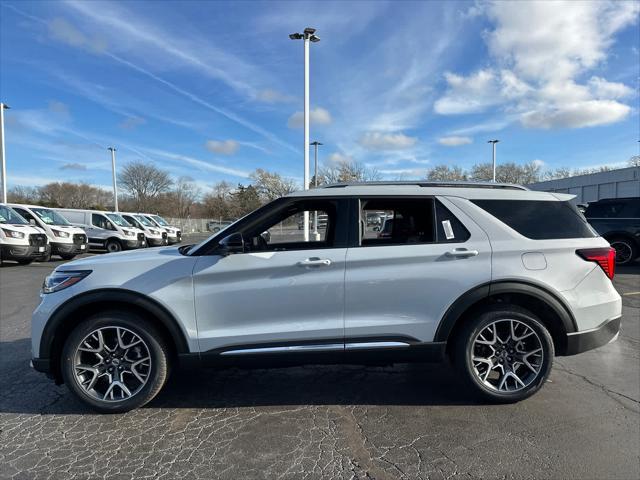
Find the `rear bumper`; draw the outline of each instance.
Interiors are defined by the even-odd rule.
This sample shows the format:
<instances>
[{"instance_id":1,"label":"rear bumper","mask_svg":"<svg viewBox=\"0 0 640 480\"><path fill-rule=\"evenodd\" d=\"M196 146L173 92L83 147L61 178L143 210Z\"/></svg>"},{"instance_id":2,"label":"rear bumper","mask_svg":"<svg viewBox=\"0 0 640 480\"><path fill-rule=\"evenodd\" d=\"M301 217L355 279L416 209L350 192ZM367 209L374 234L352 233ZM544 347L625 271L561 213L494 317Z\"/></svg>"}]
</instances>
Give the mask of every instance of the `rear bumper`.
<instances>
[{"instance_id":1,"label":"rear bumper","mask_svg":"<svg viewBox=\"0 0 640 480\"><path fill-rule=\"evenodd\" d=\"M596 328L567 334L567 347L565 355L573 355L597 348L606 344L616 339L620 329L621 317L618 317L608 320Z\"/></svg>"}]
</instances>

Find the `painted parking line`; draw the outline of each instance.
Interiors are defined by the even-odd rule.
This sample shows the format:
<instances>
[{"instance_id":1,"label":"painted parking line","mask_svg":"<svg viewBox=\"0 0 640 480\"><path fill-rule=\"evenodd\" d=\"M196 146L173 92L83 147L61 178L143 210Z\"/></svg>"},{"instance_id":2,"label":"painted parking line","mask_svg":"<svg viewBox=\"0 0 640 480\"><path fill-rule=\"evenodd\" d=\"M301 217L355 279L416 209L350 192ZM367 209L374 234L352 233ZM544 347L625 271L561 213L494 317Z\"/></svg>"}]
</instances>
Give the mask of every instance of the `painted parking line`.
<instances>
[{"instance_id":1,"label":"painted parking line","mask_svg":"<svg viewBox=\"0 0 640 480\"><path fill-rule=\"evenodd\" d=\"M623 296L629 296L636 295L640 295L640 291L638 292L631 292L623 293Z\"/></svg>"}]
</instances>

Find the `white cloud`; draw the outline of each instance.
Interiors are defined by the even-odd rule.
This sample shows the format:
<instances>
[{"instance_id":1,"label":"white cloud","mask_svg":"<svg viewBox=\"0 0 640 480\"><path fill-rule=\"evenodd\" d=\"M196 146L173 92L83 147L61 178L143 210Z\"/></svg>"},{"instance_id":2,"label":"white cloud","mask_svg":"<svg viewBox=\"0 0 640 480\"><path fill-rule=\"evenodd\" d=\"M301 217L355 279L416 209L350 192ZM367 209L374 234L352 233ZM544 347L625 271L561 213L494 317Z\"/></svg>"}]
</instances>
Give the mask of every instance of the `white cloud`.
<instances>
[{"instance_id":1,"label":"white cloud","mask_svg":"<svg viewBox=\"0 0 640 480\"><path fill-rule=\"evenodd\" d=\"M95 53L99 53L105 50L107 46L105 39L95 36L87 36L64 18L57 17L47 22L49 35L53 39L73 47L82 48Z\"/></svg>"},{"instance_id":2,"label":"white cloud","mask_svg":"<svg viewBox=\"0 0 640 480\"><path fill-rule=\"evenodd\" d=\"M123 120L118 126L123 129L128 130L133 130L142 125L146 124L146 120L144 118L137 116L129 116Z\"/></svg>"},{"instance_id":3,"label":"white cloud","mask_svg":"<svg viewBox=\"0 0 640 480\"><path fill-rule=\"evenodd\" d=\"M500 67L487 67L465 76L449 72L445 74L447 89L444 95L433 103L435 112L443 115L478 113L493 108L531 128L579 128L613 123L624 119L631 111L630 107L617 100L632 95L632 89L625 85L594 76L584 84L579 81L585 72L606 60L608 48L612 45L614 33L637 21L640 6L639 2L611 2L549 1L545 2L493 2L487 5L487 14L497 25L486 36L491 56Z\"/></svg>"},{"instance_id":4,"label":"white cloud","mask_svg":"<svg viewBox=\"0 0 640 480\"><path fill-rule=\"evenodd\" d=\"M225 155L232 155L236 153L239 147L239 143L237 141L230 139L222 141L211 140L207 141L205 145L208 150L214 153Z\"/></svg>"},{"instance_id":5,"label":"white cloud","mask_svg":"<svg viewBox=\"0 0 640 480\"><path fill-rule=\"evenodd\" d=\"M290 103L296 100L294 96L283 93L273 89L264 89L257 93L256 99L262 102L271 104L278 103Z\"/></svg>"},{"instance_id":6,"label":"white cloud","mask_svg":"<svg viewBox=\"0 0 640 480\"><path fill-rule=\"evenodd\" d=\"M339 152L334 152L328 156L328 163L333 165L352 162L354 160L352 156Z\"/></svg>"},{"instance_id":7,"label":"white cloud","mask_svg":"<svg viewBox=\"0 0 640 480\"><path fill-rule=\"evenodd\" d=\"M417 141L417 137L411 137L401 133L366 132L359 140L360 145L365 148L371 150L399 150L409 148L415 145Z\"/></svg>"},{"instance_id":8,"label":"white cloud","mask_svg":"<svg viewBox=\"0 0 640 480\"><path fill-rule=\"evenodd\" d=\"M470 137L458 136L449 136L447 137L442 137L438 139L438 144L446 146L458 146L463 145L470 144L474 141Z\"/></svg>"},{"instance_id":9,"label":"white cloud","mask_svg":"<svg viewBox=\"0 0 640 480\"><path fill-rule=\"evenodd\" d=\"M544 109L540 109L522 114L521 121L525 127L545 129L559 127L578 128L609 124L617 122L623 119L630 113L631 109L629 106L610 100L590 100L586 101L558 105Z\"/></svg>"},{"instance_id":10,"label":"white cloud","mask_svg":"<svg viewBox=\"0 0 640 480\"><path fill-rule=\"evenodd\" d=\"M205 171L220 173L236 177L245 178L249 178L250 173L246 171L221 165L215 164L188 156L158 149L146 148L139 147L135 149L130 146L128 147L137 152L141 150L152 156L159 156L164 158L191 165Z\"/></svg>"},{"instance_id":11,"label":"white cloud","mask_svg":"<svg viewBox=\"0 0 640 480\"><path fill-rule=\"evenodd\" d=\"M310 123L317 125L327 125L332 122L332 118L330 114L325 108L318 107L310 110L309 115ZM302 128L304 121L304 115L302 111L297 111L289 117L287 124L289 128L295 129L296 128Z\"/></svg>"},{"instance_id":12,"label":"white cloud","mask_svg":"<svg viewBox=\"0 0 640 480\"><path fill-rule=\"evenodd\" d=\"M87 165L75 162L71 162L73 163L67 163L63 164L60 168L62 170L75 170L86 171L87 169Z\"/></svg>"}]
</instances>

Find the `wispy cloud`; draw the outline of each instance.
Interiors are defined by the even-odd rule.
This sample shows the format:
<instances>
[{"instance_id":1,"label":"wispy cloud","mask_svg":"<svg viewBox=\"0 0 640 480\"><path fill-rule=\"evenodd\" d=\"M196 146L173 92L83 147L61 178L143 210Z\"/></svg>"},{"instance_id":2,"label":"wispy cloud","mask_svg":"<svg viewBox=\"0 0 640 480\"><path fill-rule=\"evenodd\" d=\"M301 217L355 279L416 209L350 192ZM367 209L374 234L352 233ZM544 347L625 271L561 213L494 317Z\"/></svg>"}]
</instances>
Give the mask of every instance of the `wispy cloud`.
<instances>
[{"instance_id":1,"label":"wispy cloud","mask_svg":"<svg viewBox=\"0 0 640 480\"><path fill-rule=\"evenodd\" d=\"M418 138L409 136L402 133L391 133L371 132L367 132L359 140L360 145L369 150L400 150L412 147L416 144Z\"/></svg>"},{"instance_id":2,"label":"wispy cloud","mask_svg":"<svg viewBox=\"0 0 640 480\"><path fill-rule=\"evenodd\" d=\"M326 109L319 107L311 109L309 113L309 120L310 124L319 125L329 125L332 121L331 114ZM303 127L304 119L304 115L302 111L297 111L289 117L287 124L288 127L294 129Z\"/></svg>"},{"instance_id":3,"label":"wispy cloud","mask_svg":"<svg viewBox=\"0 0 640 480\"><path fill-rule=\"evenodd\" d=\"M472 138L468 137L460 136L449 136L445 137L438 138L438 143L441 145L453 147L456 146L471 144L473 142Z\"/></svg>"},{"instance_id":4,"label":"wispy cloud","mask_svg":"<svg viewBox=\"0 0 640 480\"><path fill-rule=\"evenodd\" d=\"M122 121L118 126L125 130L133 130L142 125L146 124L146 120L144 118L137 116L129 116Z\"/></svg>"},{"instance_id":5,"label":"wispy cloud","mask_svg":"<svg viewBox=\"0 0 640 480\"><path fill-rule=\"evenodd\" d=\"M222 141L210 140L206 142L205 147L210 151L214 153L225 155L232 155L236 153L239 147L239 145L237 141L230 139Z\"/></svg>"},{"instance_id":6,"label":"wispy cloud","mask_svg":"<svg viewBox=\"0 0 640 480\"><path fill-rule=\"evenodd\" d=\"M87 165L79 163L65 163L59 168L62 170L75 170L86 171L87 169Z\"/></svg>"}]
</instances>

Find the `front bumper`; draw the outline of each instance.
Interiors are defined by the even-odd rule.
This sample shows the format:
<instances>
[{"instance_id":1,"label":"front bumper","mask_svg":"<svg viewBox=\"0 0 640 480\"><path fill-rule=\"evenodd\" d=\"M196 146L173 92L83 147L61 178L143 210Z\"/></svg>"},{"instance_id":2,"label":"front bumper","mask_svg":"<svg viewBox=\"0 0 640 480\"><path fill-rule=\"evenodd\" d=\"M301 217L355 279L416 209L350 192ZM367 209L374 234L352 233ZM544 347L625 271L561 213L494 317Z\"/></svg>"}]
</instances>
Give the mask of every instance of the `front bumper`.
<instances>
[{"instance_id":1,"label":"front bumper","mask_svg":"<svg viewBox=\"0 0 640 480\"><path fill-rule=\"evenodd\" d=\"M168 242L170 245L178 243L182 242L181 241L181 234L179 233L175 236L169 236L168 238Z\"/></svg>"},{"instance_id":2,"label":"front bumper","mask_svg":"<svg viewBox=\"0 0 640 480\"><path fill-rule=\"evenodd\" d=\"M147 237L147 242L149 246L153 247L164 246L168 245L168 241L167 238L153 238Z\"/></svg>"},{"instance_id":3,"label":"front bumper","mask_svg":"<svg viewBox=\"0 0 640 480\"><path fill-rule=\"evenodd\" d=\"M142 248L146 246L146 242L143 240L139 240L134 239L130 240L126 240L122 242L124 244L124 248L127 249L135 249Z\"/></svg>"},{"instance_id":4,"label":"front bumper","mask_svg":"<svg viewBox=\"0 0 640 480\"><path fill-rule=\"evenodd\" d=\"M620 316L606 321L598 327L591 329L567 334L567 347L565 355L573 355L597 348L606 344L616 339L620 329L621 318Z\"/></svg>"},{"instance_id":5,"label":"front bumper","mask_svg":"<svg viewBox=\"0 0 640 480\"><path fill-rule=\"evenodd\" d=\"M2 259L7 260L18 260L35 259L47 255L51 248L51 246L47 244L46 246L18 245L12 245L9 244L0 246ZM39 248L43 248L42 252Z\"/></svg>"},{"instance_id":6,"label":"front bumper","mask_svg":"<svg viewBox=\"0 0 640 480\"><path fill-rule=\"evenodd\" d=\"M64 255L75 254L73 255L87 252L89 248L88 244L62 243L51 243L52 255L66 254Z\"/></svg>"}]
</instances>

